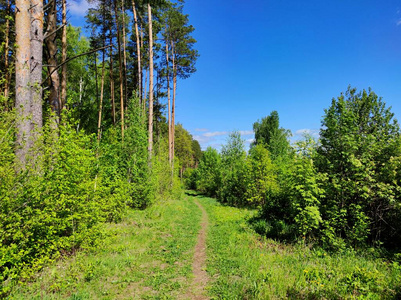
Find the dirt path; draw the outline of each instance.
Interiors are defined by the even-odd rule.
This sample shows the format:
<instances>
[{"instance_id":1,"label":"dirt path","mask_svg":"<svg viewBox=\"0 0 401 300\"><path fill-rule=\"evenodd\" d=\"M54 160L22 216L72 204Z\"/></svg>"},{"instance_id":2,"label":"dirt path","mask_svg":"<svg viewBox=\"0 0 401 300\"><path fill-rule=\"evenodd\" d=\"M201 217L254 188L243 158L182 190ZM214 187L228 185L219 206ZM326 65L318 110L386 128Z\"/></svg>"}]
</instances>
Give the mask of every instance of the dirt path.
<instances>
[{"instance_id":1,"label":"dirt path","mask_svg":"<svg viewBox=\"0 0 401 300\"><path fill-rule=\"evenodd\" d=\"M208 276L206 270L206 239L208 224L208 217L206 212L202 205L196 200L193 201L199 208L202 212L201 228L198 236L198 240L195 249L193 266L193 272L194 278L192 283L190 287L189 294L190 299L194 299L199 300L210 299L206 295L205 287L206 287L208 280Z\"/></svg>"}]
</instances>

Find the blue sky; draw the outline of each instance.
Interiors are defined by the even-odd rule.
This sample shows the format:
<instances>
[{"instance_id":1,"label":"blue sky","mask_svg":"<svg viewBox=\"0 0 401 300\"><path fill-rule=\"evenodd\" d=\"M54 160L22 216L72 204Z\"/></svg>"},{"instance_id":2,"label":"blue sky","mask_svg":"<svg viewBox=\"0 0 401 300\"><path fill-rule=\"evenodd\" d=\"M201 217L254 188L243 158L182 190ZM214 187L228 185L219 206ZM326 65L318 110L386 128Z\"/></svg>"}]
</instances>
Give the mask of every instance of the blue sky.
<instances>
[{"instance_id":1,"label":"blue sky","mask_svg":"<svg viewBox=\"0 0 401 300\"><path fill-rule=\"evenodd\" d=\"M299 138L301 130L316 132L320 129L320 122L326 108L330 105L331 99L347 89L348 85L361 89L370 87L391 107L397 118L401 120L401 0L374 1L370 0L339 0L335 1L313 0L302 1L296 0L187 0L184 9L195 28L194 36L198 41L196 47L200 54L197 64L197 72L189 78L178 82L176 118L200 142L203 149L210 145L218 149L225 142L228 132L238 130L248 142L252 139L252 124L274 110L279 112L281 126L292 131L295 139ZM78 24L87 3L83 2L72 2L70 10L72 24Z\"/></svg>"}]
</instances>

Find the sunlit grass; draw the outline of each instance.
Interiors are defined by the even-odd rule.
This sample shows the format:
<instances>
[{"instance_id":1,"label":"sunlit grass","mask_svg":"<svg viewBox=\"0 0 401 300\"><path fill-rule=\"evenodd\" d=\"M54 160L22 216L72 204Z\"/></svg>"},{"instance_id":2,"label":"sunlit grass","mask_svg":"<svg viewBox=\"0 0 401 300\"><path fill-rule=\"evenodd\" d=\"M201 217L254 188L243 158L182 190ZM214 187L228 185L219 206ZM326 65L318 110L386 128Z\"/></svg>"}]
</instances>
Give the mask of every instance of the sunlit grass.
<instances>
[{"instance_id":1,"label":"sunlit grass","mask_svg":"<svg viewBox=\"0 0 401 300\"><path fill-rule=\"evenodd\" d=\"M262 237L255 232L249 221L257 212L253 210L239 209L218 204L214 199L197 196L197 200L204 206L209 216L209 223L207 243L207 272L210 278L206 293L213 299L396 299L400 296L401 276L401 266L397 263L392 263L376 258L368 252L360 253L351 250L334 254L300 244L285 244ZM158 204L144 211L131 211L125 220L119 224L109 224L106 229L107 236L102 247L90 252L81 252L46 268L30 283L20 285L11 297L16 299L189 299L187 292L193 279L192 268L193 253L200 227L201 213L194 203L192 198L188 197L183 200L169 201Z\"/></svg>"},{"instance_id":2,"label":"sunlit grass","mask_svg":"<svg viewBox=\"0 0 401 300\"><path fill-rule=\"evenodd\" d=\"M125 220L119 224L109 224L106 229L107 235L102 247L91 252L82 252L72 257L60 261L42 271L32 283L24 284L19 287L11 297L15 299L57 299L62 298L83 299L173 299L185 293L192 278L192 265L193 251L198 233L201 213L192 201L181 201L169 201L158 204L144 211L131 211Z\"/></svg>"},{"instance_id":3,"label":"sunlit grass","mask_svg":"<svg viewBox=\"0 0 401 300\"><path fill-rule=\"evenodd\" d=\"M372 255L357 253L353 251L331 254L322 250L312 249L304 245L288 245L269 239L263 238L255 233L248 221L257 211L221 206L213 199L198 196L198 200L206 209L209 215L210 223L208 242L208 272L213 280L208 290L214 299L280 299L284 298L303 299L394 299L400 296L401 278L401 269L398 263L391 264L381 259L375 259Z\"/></svg>"}]
</instances>

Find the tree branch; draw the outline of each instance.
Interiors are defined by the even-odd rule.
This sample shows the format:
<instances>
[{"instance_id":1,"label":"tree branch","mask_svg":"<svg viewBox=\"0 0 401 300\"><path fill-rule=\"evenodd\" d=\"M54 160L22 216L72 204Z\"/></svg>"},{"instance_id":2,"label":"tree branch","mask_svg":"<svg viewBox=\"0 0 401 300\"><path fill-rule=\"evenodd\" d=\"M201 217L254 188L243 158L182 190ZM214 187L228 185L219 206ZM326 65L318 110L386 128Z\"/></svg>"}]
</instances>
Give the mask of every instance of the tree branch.
<instances>
[{"instance_id":1,"label":"tree branch","mask_svg":"<svg viewBox=\"0 0 401 300\"><path fill-rule=\"evenodd\" d=\"M109 45L99 48L86 52L82 53L67 59L56 67L55 67L54 71L53 69L46 78L47 79L43 80L41 84L43 85L50 77L54 72L55 72L61 67L65 64L74 59L78 58L82 56L88 55L95 52L111 47L112 47L112 45Z\"/></svg>"},{"instance_id":2,"label":"tree branch","mask_svg":"<svg viewBox=\"0 0 401 300\"><path fill-rule=\"evenodd\" d=\"M45 33L45 36L44 34L43 40L47 39L48 38L52 35L54 34L62 28L68 24L63 24L54 31L50 33Z\"/></svg>"}]
</instances>

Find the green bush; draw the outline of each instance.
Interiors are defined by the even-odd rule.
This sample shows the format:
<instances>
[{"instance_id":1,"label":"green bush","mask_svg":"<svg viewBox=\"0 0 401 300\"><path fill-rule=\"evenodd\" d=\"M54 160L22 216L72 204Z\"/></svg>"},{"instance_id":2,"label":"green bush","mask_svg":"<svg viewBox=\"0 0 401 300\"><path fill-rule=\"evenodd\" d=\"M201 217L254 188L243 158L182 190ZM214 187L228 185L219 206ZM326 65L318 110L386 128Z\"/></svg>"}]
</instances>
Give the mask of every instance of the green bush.
<instances>
[{"instance_id":1,"label":"green bush","mask_svg":"<svg viewBox=\"0 0 401 300\"><path fill-rule=\"evenodd\" d=\"M106 219L101 207L104 201L96 189L96 177L94 172L95 158L91 137L76 131L68 124L59 126L59 131L55 133L48 124L43 131L43 141L36 145L33 156L41 155L32 166L27 165L26 170L14 174L14 164L8 160L9 167L8 174L2 174L0 185L3 192L0 204L0 246L0 275L3 282L2 288L4 293L10 288L13 279L29 277L47 262L63 253L73 251L82 247L88 247L95 243L100 232L99 224ZM13 157L10 149L0 154L2 161Z\"/></svg>"},{"instance_id":2,"label":"green bush","mask_svg":"<svg viewBox=\"0 0 401 300\"><path fill-rule=\"evenodd\" d=\"M248 205L256 207L260 207L264 205L269 197L278 190L278 186L276 176L276 169L270 157L268 150L259 144L251 148L248 156L246 160L246 190L245 197Z\"/></svg>"},{"instance_id":3,"label":"green bush","mask_svg":"<svg viewBox=\"0 0 401 300\"><path fill-rule=\"evenodd\" d=\"M217 196L217 192L221 185L221 174L222 170L221 161L221 157L215 148L208 147L202 156L197 170L198 176L196 183L196 187L198 191L207 195L213 197Z\"/></svg>"},{"instance_id":4,"label":"green bush","mask_svg":"<svg viewBox=\"0 0 401 300\"><path fill-rule=\"evenodd\" d=\"M227 145L222 146L221 157L222 165L221 173L222 175L221 184L218 190L218 198L221 202L236 206L242 206L246 205L246 175L247 171L246 160L246 153L244 149L244 143L239 132L234 132L229 135Z\"/></svg>"}]
</instances>

